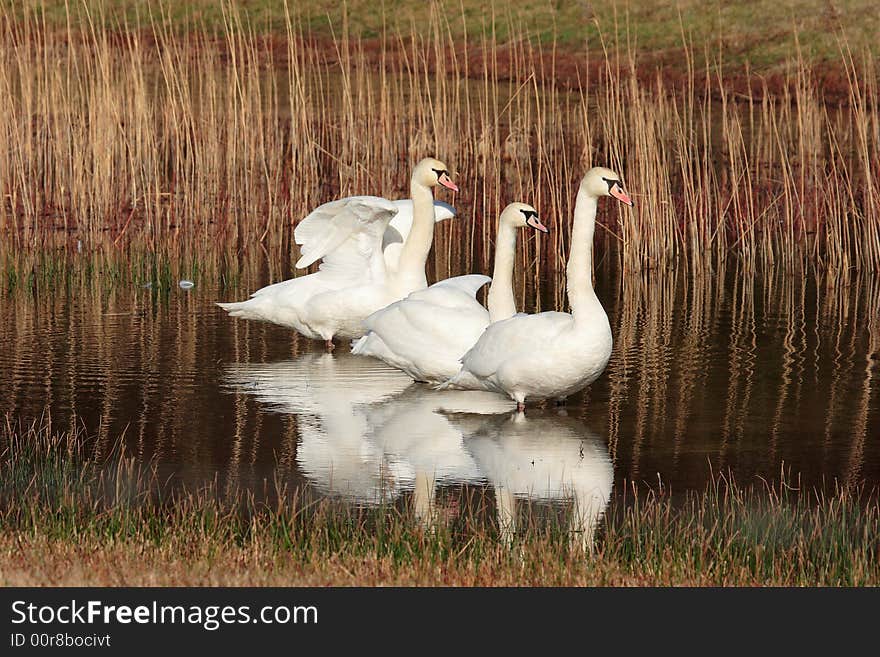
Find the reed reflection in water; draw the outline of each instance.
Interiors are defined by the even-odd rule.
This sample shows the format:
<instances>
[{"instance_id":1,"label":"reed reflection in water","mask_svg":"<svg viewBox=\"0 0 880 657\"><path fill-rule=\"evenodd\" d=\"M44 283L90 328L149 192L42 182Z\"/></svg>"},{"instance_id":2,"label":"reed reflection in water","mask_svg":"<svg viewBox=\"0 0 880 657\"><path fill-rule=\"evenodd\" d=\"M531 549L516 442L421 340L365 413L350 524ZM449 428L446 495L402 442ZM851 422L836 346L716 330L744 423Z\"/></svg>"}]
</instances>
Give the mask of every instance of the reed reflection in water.
<instances>
[{"instance_id":1,"label":"reed reflection in water","mask_svg":"<svg viewBox=\"0 0 880 657\"><path fill-rule=\"evenodd\" d=\"M476 451L480 439L524 427L551 454L551 426L607 449L617 495L626 481L668 487L675 491L702 490L713 473L730 471L740 483L779 479L783 469L800 477L804 486L838 483L880 485L878 353L880 349L880 279L803 271L758 273L731 263L708 276L693 277L686 269L653 270L640 276L621 275L612 256L597 262L597 292L608 312L616 344L605 374L584 393L570 399L563 419L551 408L530 407L519 426L501 398L481 409L477 396L455 399L420 387L381 364L344 353L323 354L279 326L229 320L212 302L271 281L259 262L243 263L240 291L220 290L207 271L192 289L155 290L76 275L55 287L38 281L32 289L17 287L0 294L0 412L25 422L50 412L55 426L84 425L97 454L107 454L122 434L128 454L142 462L157 462L164 477L195 488L216 478L229 490L245 488L258 495L274 481L361 503L418 501L419 515L429 520L438 512L436 499L453 496L455 487L482 494L501 487ZM552 307L561 280L532 289L524 272L516 285L519 308ZM506 506L527 487L507 482L510 496L486 494L489 505ZM516 445L504 435L498 444Z\"/></svg>"}]
</instances>

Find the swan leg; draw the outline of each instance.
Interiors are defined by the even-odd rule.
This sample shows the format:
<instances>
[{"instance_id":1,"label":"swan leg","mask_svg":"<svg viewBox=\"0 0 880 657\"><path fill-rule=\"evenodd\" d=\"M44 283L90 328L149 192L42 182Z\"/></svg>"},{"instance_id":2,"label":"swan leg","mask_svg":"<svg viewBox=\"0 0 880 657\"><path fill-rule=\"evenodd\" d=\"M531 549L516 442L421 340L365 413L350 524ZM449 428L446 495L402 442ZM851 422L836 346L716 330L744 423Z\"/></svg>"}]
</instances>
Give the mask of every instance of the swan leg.
<instances>
[{"instance_id":1,"label":"swan leg","mask_svg":"<svg viewBox=\"0 0 880 657\"><path fill-rule=\"evenodd\" d=\"M524 412L526 407L525 406L525 402L523 401L517 401L517 412Z\"/></svg>"},{"instance_id":2,"label":"swan leg","mask_svg":"<svg viewBox=\"0 0 880 657\"><path fill-rule=\"evenodd\" d=\"M557 398L555 401L555 405L558 407L563 406L567 405L566 404L567 399L563 397L564 398Z\"/></svg>"},{"instance_id":3,"label":"swan leg","mask_svg":"<svg viewBox=\"0 0 880 657\"><path fill-rule=\"evenodd\" d=\"M327 339L325 342L326 351L331 352L335 349L335 345L332 339Z\"/></svg>"}]
</instances>

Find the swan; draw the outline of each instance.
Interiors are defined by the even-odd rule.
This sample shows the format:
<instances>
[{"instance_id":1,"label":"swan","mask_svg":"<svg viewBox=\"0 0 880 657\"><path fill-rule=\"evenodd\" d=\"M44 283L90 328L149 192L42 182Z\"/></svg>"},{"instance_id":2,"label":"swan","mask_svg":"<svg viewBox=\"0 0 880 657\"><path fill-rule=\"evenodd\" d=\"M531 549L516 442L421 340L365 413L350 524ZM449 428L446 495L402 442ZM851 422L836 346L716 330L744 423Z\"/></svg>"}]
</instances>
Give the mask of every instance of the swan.
<instances>
[{"instance_id":1,"label":"swan","mask_svg":"<svg viewBox=\"0 0 880 657\"><path fill-rule=\"evenodd\" d=\"M425 158L415 166L411 179L411 200L395 201L373 196L356 196L340 199L320 206L301 221L294 232L295 241L301 246L302 257L296 262L296 268L304 268L322 259L319 272L273 284L257 290L247 301L217 304L232 316L247 319L267 321L291 328L311 339L324 339L328 349L332 349L334 336L351 339L363 335L363 319L373 312L427 285L425 266L432 243L434 223L454 216L455 212L450 205L434 202L432 188L439 185L458 192L444 163L433 158Z\"/></svg>"},{"instance_id":2,"label":"swan","mask_svg":"<svg viewBox=\"0 0 880 657\"><path fill-rule=\"evenodd\" d=\"M460 369L460 360L490 323L510 318L516 313L512 279L518 228L527 227L546 233L550 230L541 223L534 207L523 203L511 203L499 214L493 277L473 274L446 279L375 312L363 321L368 333L354 343L351 353L375 357L408 374L417 381L440 383L455 375ZM476 292L491 279L486 309L475 298Z\"/></svg>"},{"instance_id":3,"label":"swan","mask_svg":"<svg viewBox=\"0 0 880 657\"><path fill-rule=\"evenodd\" d=\"M460 371L439 387L445 387L486 390L506 393L517 402L518 411L525 410L525 399L555 399L560 402L573 393L582 389L597 379L607 365L612 350L612 334L607 316L593 289L592 280L592 247L598 198L611 195L630 207L634 204L625 191L618 175L606 168L594 167L588 171L580 183L575 206L569 259L567 265L567 291L572 313L548 312L528 315L522 314L490 325L463 357Z\"/></svg>"}]
</instances>

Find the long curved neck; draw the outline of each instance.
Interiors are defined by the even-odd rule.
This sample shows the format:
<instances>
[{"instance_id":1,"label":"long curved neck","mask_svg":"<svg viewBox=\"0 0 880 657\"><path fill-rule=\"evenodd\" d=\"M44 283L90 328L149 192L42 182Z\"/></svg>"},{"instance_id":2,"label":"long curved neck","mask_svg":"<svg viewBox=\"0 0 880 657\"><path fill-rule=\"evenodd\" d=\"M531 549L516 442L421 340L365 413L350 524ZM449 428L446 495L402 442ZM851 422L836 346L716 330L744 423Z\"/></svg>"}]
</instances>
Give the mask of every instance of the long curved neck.
<instances>
[{"instance_id":1,"label":"long curved neck","mask_svg":"<svg viewBox=\"0 0 880 657\"><path fill-rule=\"evenodd\" d=\"M426 287L427 283L425 267L432 244L434 231L434 217L433 196L431 189L412 180L410 186L413 205L413 221L411 229L402 247L397 272L397 281L407 292Z\"/></svg>"},{"instance_id":2,"label":"long curved neck","mask_svg":"<svg viewBox=\"0 0 880 657\"><path fill-rule=\"evenodd\" d=\"M490 322L500 321L513 316L516 312L513 284L513 272L516 244L516 228L510 224L499 220L499 225L497 235L493 276L487 300Z\"/></svg>"},{"instance_id":3,"label":"long curved neck","mask_svg":"<svg viewBox=\"0 0 880 657\"><path fill-rule=\"evenodd\" d=\"M579 190L575 206L569 259L567 265L567 291L572 313L576 322L588 320L591 313L599 303L592 286L592 249L598 199Z\"/></svg>"}]
</instances>

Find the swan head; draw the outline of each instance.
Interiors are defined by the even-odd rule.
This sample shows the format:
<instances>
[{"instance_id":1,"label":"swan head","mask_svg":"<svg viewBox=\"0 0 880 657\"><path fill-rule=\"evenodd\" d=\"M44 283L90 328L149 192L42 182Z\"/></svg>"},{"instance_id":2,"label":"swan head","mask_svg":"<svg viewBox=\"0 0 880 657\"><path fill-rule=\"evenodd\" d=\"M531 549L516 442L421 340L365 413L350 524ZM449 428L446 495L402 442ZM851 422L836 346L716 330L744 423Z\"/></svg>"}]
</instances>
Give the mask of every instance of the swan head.
<instances>
[{"instance_id":1,"label":"swan head","mask_svg":"<svg viewBox=\"0 0 880 657\"><path fill-rule=\"evenodd\" d=\"M428 157L421 160L414 168L412 178L412 182L417 183L425 187L430 188L440 185L458 193L459 188L452 180L449 173L448 168L443 162L432 157Z\"/></svg>"},{"instance_id":2,"label":"swan head","mask_svg":"<svg viewBox=\"0 0 880 657\"><path fill-rule=\"evenodd\" d=\"M550 233L549 229L539 220L537 210L529 204L514 202L505 207L501 214L499 219L501 223L507 223L515 227L520 228L528 227L544 233Z\"/></svg>"},{"instance_id":3,"label":"swan head","mask_svg":"<svg viewBox=\"0 0 880 657\"><path fill-rule=\"evenodd\" d=\"M586 194L597 198L603 196L611 196L617 199L621 202L631 207L634 205L631 199L624 189L620 176L611 170L604 167L592 167L585 175L581 182L580 187Z\"/></svg>"}]
</instances>

